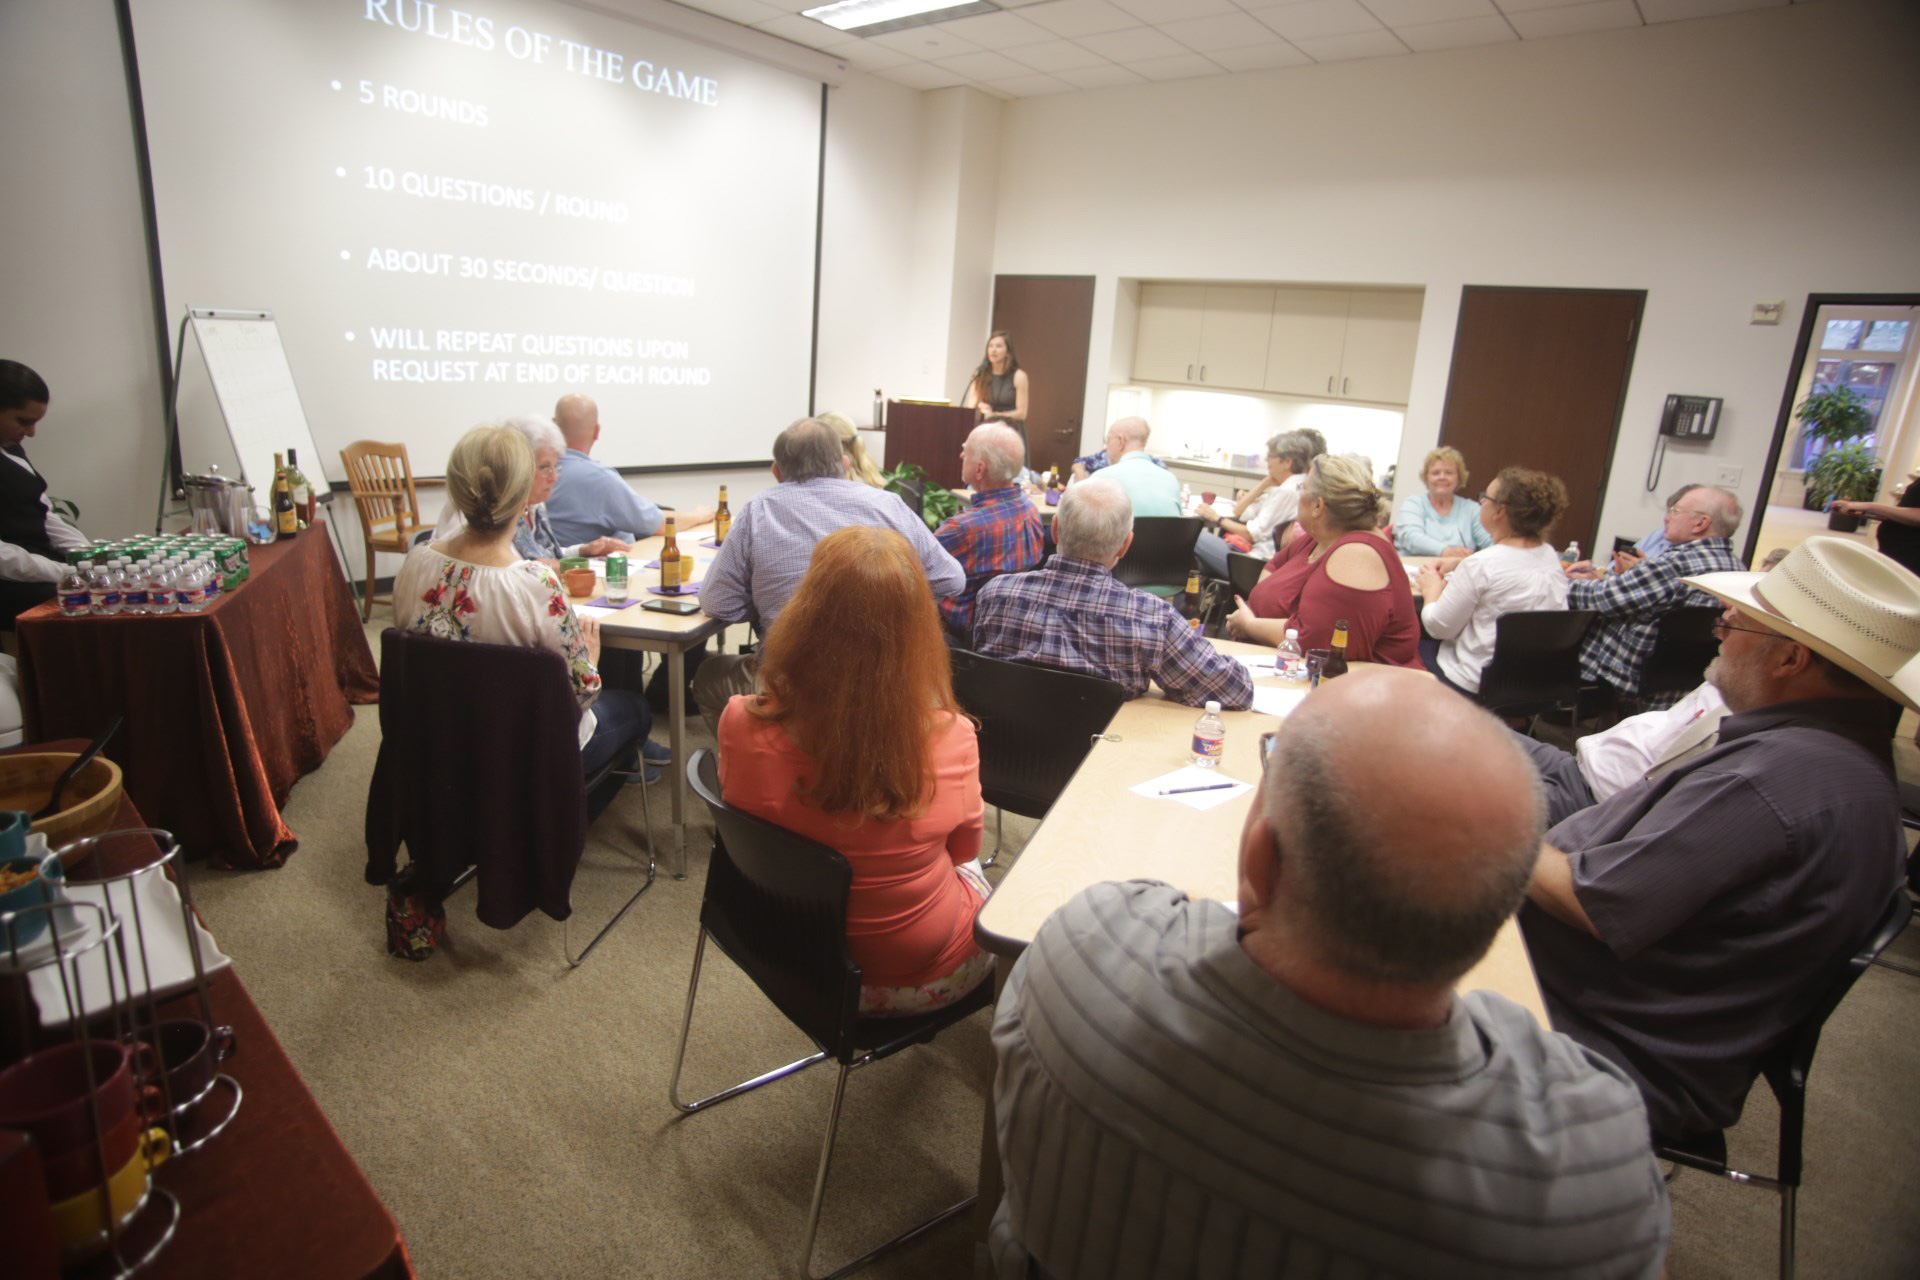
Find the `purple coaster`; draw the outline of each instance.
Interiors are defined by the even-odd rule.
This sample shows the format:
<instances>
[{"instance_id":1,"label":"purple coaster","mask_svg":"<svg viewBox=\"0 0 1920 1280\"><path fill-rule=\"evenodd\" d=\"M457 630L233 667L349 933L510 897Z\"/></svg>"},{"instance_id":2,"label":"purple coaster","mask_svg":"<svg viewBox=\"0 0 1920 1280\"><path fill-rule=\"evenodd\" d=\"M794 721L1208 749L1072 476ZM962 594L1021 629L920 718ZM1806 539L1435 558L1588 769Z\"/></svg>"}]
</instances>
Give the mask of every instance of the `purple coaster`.
<instances>
[{"instance_id":1,"label":"purple coaster","mask_svg":"<svg viewBox=\"0 0 1920 1280\"><path fill-rule=\"evenodd\" d=\"M656 559L645 563L642 567L648 569L657 569L660 564L660 560Z\"/></svg>"},{"instance_id":2,"label":"purple coaster","mask_svg":"<svg viewBox=\"0 0 1920 1280\"><path fill-rule=\"evenodd\" d=\"M1057 506L1062 496L1061 491L1049 489L1044 493L1044 502L1049 506Z\"/></svg>"},{"instance_id":3,"label":"purple coaster","mask_svg":"<svg viewBox=\"0 0 1920 1280\"><path fill-rule=\"evenodd\" d=\"M656 586L651 586L646 589L652 594L660 596L677 596L694 595L698 593L698 584L684 584L676 588L667 588Z\"/></svg>"},{"instance_id":4,"label":"purple coaster","mask_svg":"<svg viewBox=\"0 0 1920 1280\"><path fill-rule=\"evenodd\" d=\"M719 549L721 544L710 539L703 539L698 545L705 548L712 549Z\"/></svg>"},{"instance_id":5,"label":"purple coaster","mask_svg":"<svg viewBox=\"0 0 1920 1280\"><path fill-rule=\"evenodd\" d=\"M578 603L582 603L594 607L616 610L623 609L634 603L634 599L630 594L626 601L615 603L604 595Z\"/></svg>"}]
</instances>

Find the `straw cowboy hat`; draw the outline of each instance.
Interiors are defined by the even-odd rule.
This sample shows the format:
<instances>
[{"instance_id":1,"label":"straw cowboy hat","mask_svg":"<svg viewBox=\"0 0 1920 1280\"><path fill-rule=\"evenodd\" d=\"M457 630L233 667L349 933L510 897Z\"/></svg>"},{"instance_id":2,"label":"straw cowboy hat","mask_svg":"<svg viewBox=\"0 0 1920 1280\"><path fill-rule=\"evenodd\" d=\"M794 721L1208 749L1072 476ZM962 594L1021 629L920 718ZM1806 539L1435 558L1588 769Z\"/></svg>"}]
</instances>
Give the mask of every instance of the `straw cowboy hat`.
<instances>
[{"instance_id":1,"label":"straw cowboy hat","mask_svg":"<svg viewBox=\"0 0 1920 1280\"><path fill-rule=\"evenodd\" d=\"M1811 537L1767 573L1712 572L1682 580L1718 598L1764 626L1819 653L1907 707L1920 708L1920 579L1891 559L1859 543L1834 537Z\"/></svg>"}]
</instances>

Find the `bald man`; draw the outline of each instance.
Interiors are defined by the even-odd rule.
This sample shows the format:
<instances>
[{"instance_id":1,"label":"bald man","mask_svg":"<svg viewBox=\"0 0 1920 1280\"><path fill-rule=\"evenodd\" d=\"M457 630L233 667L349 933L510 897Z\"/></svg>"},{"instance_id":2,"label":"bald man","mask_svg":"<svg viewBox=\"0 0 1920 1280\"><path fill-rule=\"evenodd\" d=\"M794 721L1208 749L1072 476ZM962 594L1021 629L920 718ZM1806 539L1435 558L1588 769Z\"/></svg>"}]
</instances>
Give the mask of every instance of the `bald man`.
<instances>
[{"instance_id":1,"label":"bald man","mask_svg":"<svg viewBox=\"0 0 1920 1280\"><path fill-rule=\"evenodd\" d=\"M1638 1091L1618 1068L1495 994L1455 991L1525 893L1543 829L1538 783L1500 723L1431 680L1410 672L1372 671L1319 688L1286 720L1239 842L1239 911L1146 880L1093 886L1051 916L1012 970L995 1019L995 1115L1006 1188L989 1240L999 1276L1025 1276L1029 1256L1055 1280L1090 1277L1394 1274L1412 1276L1659 1275L1669 1233L1668 1204Z\"/></svg>"},{"instance_id":2,"label":"bald man","mask_svg":"<svg viewBox=\"0 0 1920 1280\"><path fill-rule=\"evenodd\" d=\"M974 428L961 450L962 479L974 493L969 506L940 525L935 538L960 564L966 574L966 586L959 595L938 602L943 622L962 643L970 635L974 596L984 583L1002 574L1023 572L1038 564L1044 551L1044 535L1039 514L1016 480L1024 465L1025 443L1018 432L1002 423L988 423Z\"/></svg>"},{"instance_id":3,"label":"bald man","mask_svg":"<svg viewBox=\"0 0 1920 1280\"><path fill-rule=\"evenodd\" d=\"M562 396L555 406L554 421L567 443L560 474L546 503L547 518L561 545L588 544L604 537L631 543L660 532L663 522L662 509L635 492L615 468L593 460L590 452L602 432L597 404L585 395L575 393ZM703 506L692 511L675 513L679 532L712 521L713 509Z\"/></svg>"}]
</instances>

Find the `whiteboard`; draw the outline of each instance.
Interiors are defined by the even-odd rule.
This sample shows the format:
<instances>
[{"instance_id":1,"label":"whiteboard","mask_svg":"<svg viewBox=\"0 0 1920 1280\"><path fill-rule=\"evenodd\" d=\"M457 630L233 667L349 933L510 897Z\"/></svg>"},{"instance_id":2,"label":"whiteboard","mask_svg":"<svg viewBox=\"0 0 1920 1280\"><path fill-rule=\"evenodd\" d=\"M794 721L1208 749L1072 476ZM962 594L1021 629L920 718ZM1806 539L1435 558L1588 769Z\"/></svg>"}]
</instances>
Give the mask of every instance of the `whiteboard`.
<instances>
[{"instance_id":1,"label":"whiteboard","mask_svg":"<svg viewBox=\"0 0 1920 1280\"><path fill-rule=\"evenodd\" d=\"M187 318L224 420L241 477L254 485L256 502L268 503L273 479L273 454L297 450L301 468L324 501L334 473L314 442L273 313L265 311L189 307ZM180 455L185 472L203 469L194 461L208 450L191 447L184 424Z\"/></svg>"}]
</instances>

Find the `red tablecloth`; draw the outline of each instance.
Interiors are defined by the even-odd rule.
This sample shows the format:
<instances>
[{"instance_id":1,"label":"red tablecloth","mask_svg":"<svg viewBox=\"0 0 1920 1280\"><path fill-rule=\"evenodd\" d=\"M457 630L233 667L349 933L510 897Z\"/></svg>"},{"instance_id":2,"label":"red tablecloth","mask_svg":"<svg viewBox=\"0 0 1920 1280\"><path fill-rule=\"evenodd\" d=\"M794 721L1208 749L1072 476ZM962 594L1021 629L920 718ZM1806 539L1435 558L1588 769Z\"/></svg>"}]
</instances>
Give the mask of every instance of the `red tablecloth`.
<instances>
[{"instance_id":1,"label":"red tablecloth","mask_svg":"<svg viewBox=\"0 0 1920 1280\"><path fill-rule=\"evenodd\" d=\"M350 589L321 524L294 539L252 549L252 578L200 615L65 618L51 602L19 616L18 627L22 703L28 740L94 736L115 713L127 721L106 753L124 769L127 792L152 823L172 831L194 858L210 854L216 866L249 869L276 867L297 848L297 835L281 820L280 809L296 780L319 765L352 722L351 704L377 701L378 676Z\"/></svg>"}]
</instances>

